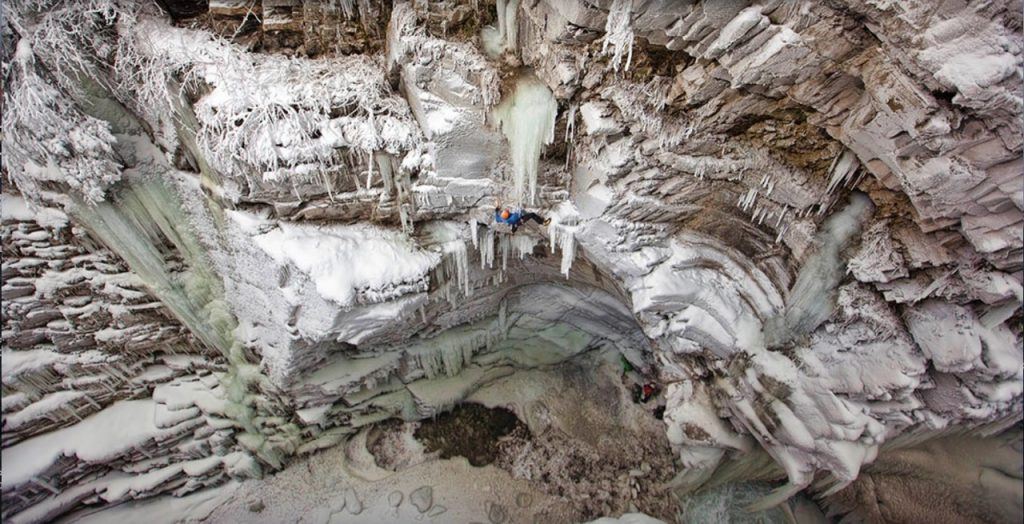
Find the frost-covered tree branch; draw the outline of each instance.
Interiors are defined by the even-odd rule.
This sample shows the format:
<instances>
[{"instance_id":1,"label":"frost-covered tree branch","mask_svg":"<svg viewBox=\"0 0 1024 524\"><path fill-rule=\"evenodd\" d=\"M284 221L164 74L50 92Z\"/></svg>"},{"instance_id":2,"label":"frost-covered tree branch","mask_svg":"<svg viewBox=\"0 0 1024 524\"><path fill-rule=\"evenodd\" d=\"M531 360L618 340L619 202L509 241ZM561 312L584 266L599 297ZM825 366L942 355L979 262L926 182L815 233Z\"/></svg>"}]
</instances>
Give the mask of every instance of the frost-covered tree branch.
<instances>
[{"instance_id":1,"label":"frost-covered tree branch","mask_svg":"<svg viewBox=\"0 0 1024 524\"><path fill-rule=\"evenodd\" d=\"M64 183L76 190L88 201L93 202L103 200L106 189L121 178L121 165L112 147L115 141L107 122L86 115L76 108L72 100L44 77L28 40L23 38L18 42L4 93L4 144L3 165L13 180L26 195L38 197L46 182Z\"/></svg>"}]
</instances>

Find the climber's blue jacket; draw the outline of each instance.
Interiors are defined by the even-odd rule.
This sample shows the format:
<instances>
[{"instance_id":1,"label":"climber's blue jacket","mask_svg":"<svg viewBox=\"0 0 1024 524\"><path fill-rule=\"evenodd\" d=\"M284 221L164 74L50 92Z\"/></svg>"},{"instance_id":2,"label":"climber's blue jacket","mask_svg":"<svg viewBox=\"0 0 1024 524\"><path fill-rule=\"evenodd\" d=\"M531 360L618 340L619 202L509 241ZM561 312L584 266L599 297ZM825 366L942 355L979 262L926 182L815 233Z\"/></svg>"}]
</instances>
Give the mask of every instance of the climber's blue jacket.
<instances>
[{"instance_id":1,"label":"climber's blue jacket","mask_svg":"<svg viewBox=\"0 0 1024 524\"><path fill-rule=\"evenodd\" d=\"M519 224L522 220L522 211L510 211L509 217L505 219L501 217L502 211L500 208L495 208L495 221L499 223L505 223L511 225L515 225Z\"/></svg>"}]
</instances>

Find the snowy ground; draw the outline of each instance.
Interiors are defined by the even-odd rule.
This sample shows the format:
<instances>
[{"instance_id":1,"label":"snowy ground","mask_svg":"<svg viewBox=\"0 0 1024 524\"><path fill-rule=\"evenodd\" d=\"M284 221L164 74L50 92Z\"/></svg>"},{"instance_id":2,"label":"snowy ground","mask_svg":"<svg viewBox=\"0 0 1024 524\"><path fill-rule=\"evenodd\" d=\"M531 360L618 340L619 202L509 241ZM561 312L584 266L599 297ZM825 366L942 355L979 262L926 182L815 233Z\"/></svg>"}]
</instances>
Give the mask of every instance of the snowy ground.
<instances>
[{"instance_id":1,"label":"snowy ground","mask_svg":"<svg viewBox=\"0 0 1024 524\"><path fill-rule=\"evenodd\" d=\"M499 460L485 467L472 467L464 457L440 460L403 435L397 435L389 449L391 462L401 464L397 472L379 467L367 444L367 430L347 442L296 461L282 471L258 481L245 482L196 494L184 499L159 498L151 502L136 503L85 516L84 522L160 522L174 520L222 522L495 522L575 522L603 516L585 509L602 507L599 500L592 506L585 502L601 490L632 489L643 476L670 478L671 453L659 421L650 414L653 404L634 405L621 378L618 360L612 352L594 352L558 366L518 372L477 392L468 400L491 406L501 406L514 410L535 435L525 450L521 443L511 443L520 453L514 462ZM641 489L640 508L657 506L671 514L676 506L668 492L655 490L652 481L650 489ZM658 458L645 457L640 438L656 441L665 463L653 474L650 467ZM564 471L567 458L592 477L572 483ZM617 455L622 460L602 470L587 456ZM632 503L612 515L636 510Z\"/></svg>"},{"instance_id":2,"label":"snowy ground","mask_svg":"<svg viewBox=\"0 0 1024 524\"><path fill-rule=\"evenodd\" d=\"M463 457L439 459L412 436L419 423L385 425L361 432L346 443L298 460L282 471L261 480L235 483L180 499L164 497L148 502L126 504L104 511L67 519L71 522L156 522L185 521L274 523L451 522L581 522L607 516L637 523L661 522L639 512L644 512L672 522L681 513L690 520L717 515L746 522L741 506L766 493L770 487L730 486L691 498L681 506L666 485L674 473L673 458L660 421L651 414L658 403L634 404L628 388L637 375L622 375L617 353L597 350L556 366L520 371L475 392L468 401L512 410L530 430L530 439L500 438L501 450L493 464L475 468ZM755 522L781 522L782 513L778 510L750 516Z\"/></svg>"}]
</instances>

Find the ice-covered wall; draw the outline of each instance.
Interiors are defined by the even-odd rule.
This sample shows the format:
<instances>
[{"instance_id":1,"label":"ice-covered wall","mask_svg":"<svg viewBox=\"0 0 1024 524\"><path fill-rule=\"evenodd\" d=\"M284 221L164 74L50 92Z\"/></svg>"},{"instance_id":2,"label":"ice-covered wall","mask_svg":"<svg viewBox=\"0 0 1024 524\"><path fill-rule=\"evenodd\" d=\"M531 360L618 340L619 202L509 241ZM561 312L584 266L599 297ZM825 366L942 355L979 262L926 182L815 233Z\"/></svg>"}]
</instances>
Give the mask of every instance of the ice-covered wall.
<instances>
[{"instance_id":1,"label":"ice-covered wall","mask_svg":"<svg viewBox=\"0 0 1024 524\"><path fill-rule=\"evenodd\" d=\"M819 492L846 487L889 441L955 429L992 431L1021 420L1024 185L1021 124L1022 41L1020 3L733 2L569 0L454 2L254 2L162 2L171 12L129 0L18 0L3 5L4 121L4 460L29 448L46 451L4 478L4 517L41 520L83 504L189 490L287 463L291 456L336 444L357 428L392 417L416 419L448 408L480 385L521 368L546 365L596 347L611 347L665 386L667 436L680 456L678 486L687 489L733 475L760 447L790 480L767 504L809 486ZM142 413L141 423L125 430L120 449L98 453L66 443L93 427ZM545 227L526 225L514 236L492 225L495 202L526 205L553 220Z\"/></svg>"}]
</instances>

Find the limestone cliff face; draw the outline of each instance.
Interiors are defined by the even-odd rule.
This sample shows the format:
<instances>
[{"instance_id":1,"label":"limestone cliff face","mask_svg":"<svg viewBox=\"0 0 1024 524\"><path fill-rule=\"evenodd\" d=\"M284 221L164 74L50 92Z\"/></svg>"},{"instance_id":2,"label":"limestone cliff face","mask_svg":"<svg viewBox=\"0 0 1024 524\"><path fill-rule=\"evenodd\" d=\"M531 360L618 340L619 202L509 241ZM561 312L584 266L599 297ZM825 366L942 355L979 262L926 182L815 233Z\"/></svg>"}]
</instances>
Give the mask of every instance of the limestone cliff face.
<instances>
[{"instance_id":1,"label":"limestone cliff face","mask_svg":"<svg viewBox=\"0 0 1024 524\"><path fill-rule=\"evenodd\" d=\"M523 368L552 364L596 348L612 348L666 387L665 432L676 453L683 490L737 476L763 449L790 482L768 504L810 487L820 494L845 487L882 447L959 428L991 433L1021 420L1024 193L1021 5L1014 2L935 6L928 2L731 2L556 0L464 2L165 1L162 10L123 0L91 0L83 7L70 2L13 2L5 8L4 170L23 196L4 191L4 516L46 519L84 503L175 493L285 465L290 457L336 444L369 424L395 417L413 421L449 408L474 390ZM101 454L59 443L74 431L135 410L156 414L121 443ZM553 220L547 227L525 226L514 236L491 226L495 201L536 209ZM7 461L31 448L50 458L19 464L13 481Z\"/></svg>"}]
</instances>

